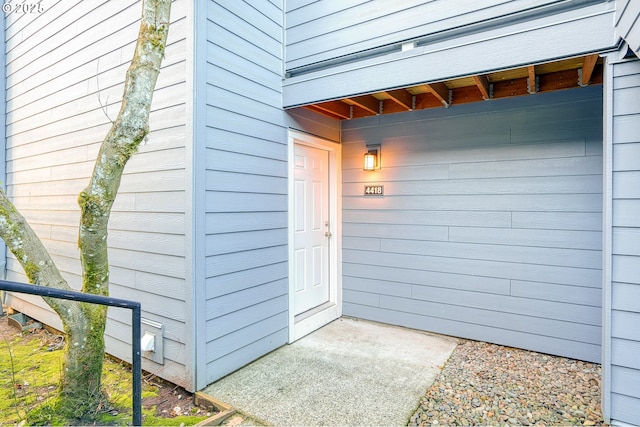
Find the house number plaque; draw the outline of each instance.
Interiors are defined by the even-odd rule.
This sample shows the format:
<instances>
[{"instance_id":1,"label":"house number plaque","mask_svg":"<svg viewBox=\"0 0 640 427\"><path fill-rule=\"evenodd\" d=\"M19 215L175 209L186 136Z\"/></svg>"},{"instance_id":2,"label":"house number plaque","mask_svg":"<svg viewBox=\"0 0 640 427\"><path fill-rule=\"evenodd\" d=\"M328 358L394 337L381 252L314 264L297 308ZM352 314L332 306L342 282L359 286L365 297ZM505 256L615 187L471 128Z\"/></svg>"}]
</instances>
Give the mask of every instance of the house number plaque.
<instances>
[{"instance_id":1,"label":"house number plaque","mask_svg":"<svg viewBox=\"0 0 640 427\"><path fill-rule=\"evenodd\" d=\"M383 196L384 194L384 186L382 185L365 185L364 188L364 196Z\"/></svg>"}]
</instances>

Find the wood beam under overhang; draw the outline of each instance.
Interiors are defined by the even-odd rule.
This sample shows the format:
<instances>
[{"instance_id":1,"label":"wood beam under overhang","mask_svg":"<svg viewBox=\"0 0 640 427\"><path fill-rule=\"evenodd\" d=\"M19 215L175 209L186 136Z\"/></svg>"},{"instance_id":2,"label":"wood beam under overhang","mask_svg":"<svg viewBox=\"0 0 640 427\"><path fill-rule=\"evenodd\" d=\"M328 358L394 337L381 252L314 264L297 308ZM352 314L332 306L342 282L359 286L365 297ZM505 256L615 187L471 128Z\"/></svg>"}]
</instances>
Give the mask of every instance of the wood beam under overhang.
<instances>
[{"instance_id":1,"label":"wood beam under overhang","mask_svg":"<svg viewBox=\"0 0 640 427\"><path fill-rule=\"evenodd\" d=\"M484 100L489 100L491 97L490 83L487 77L483 75L472 76L477 87L480 91Z\"/></svg>"},{"instance_id":2,"label":"wood beam under overhang","mask_svg":"<svg viewBox=\"0 0 640 427\"><path fill-rule=\"evenodd\" d=\"M402 89L383 91L368 95L360 95L333 101L309 105L303 108L340 120L389 114L447 106L500 98L526 95L580 87L582 82L591 85L602 84L603 67L599 62L599 56L595 54L555 62L522 67L435 83L425 83Z\"/></svg>"},{"instance_id":3,"label":"wood beam under overhang","mask_svg":"<svg viewBox=\"0 0 640 427\"><path fill-rule=\"evenodd\" d=\"M386 96L395 103L407 111L410 111L412 108L412 96L409 92L404 89L397 89L399 90L394 90L382 92L383 96Z\"/></svg>"},{"instance_id":4,"label":"wood beam under overhang","mask_svg":"<svg viewBox=\"0 0 640 427\"><path fill-rule=\"evenodd\" d=\"M325 112L335 117L342 119L351 119L351 107L345 103L341 101L329 101L325 102L314 104L310 107L321 112Z\"/></svg>"},{"instance_id":5,"label":"wood beam under overhang","mask_svg":"<svg viewBox=\"0 0 640 427\"><path fill-rule=\"evenodd\" d=\"M534 94L536 93L538 88L537 87L536 77L535 66L532 65L527 67L527 71L528 75L527 84L528 93L530 94Z\"/></svg>"},{"instance_id":6,"label":"wood beam under overhang","mask_svg":"<svg viewBox=\"0 0 640 427\"><path fill-rule=\"evenodd\" d=\"M584 63L581 72L580 80L579 85L582 86L586 86L590 83L599 55L594 53L593 55L589 55L584 57Z\"/></svg>"},{"instance_id":7,"label":"wood beam under overhang","mask_svg":"<svg viewBox=\"0 0 640 427\"><path fill-rule=\"evenodd\" d=\"M374 97L369 95L353 97L343 99L348 104L357 106L365 110L370 113L375 115L380 114L380 101Z\"/></svg>"},{"instance_id":8,"label":"wood beam under overhang","mask_svg":"<svg viewBox=\"0 0 640 427\"><path fill-rule=\"evenodd\" d=\"M434 83L430 84L423 85L431 93L446 107L450 106L449 94L449 90L444 83Z\"/></svg>"}]
</instances>

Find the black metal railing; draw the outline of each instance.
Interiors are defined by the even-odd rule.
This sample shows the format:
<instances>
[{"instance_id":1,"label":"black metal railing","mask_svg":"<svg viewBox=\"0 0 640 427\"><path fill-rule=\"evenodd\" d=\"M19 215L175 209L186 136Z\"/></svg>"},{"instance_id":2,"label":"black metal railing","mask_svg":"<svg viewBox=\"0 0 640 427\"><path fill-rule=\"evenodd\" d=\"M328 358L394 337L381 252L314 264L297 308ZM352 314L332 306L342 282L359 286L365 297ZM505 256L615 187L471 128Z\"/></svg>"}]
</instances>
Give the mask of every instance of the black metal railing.
<instances>
[{"instance_id":1,"label":"black metal railing","mask_svg":"<svg viewBox=\"0 0 640 427\"><path fill-rule=\"evenodd\" d=\"M0 290L70 300L109 306L124 308L132 310L132 370L133 382L132 386L133 400L133 426L142 426L141 383L142 376L141 359L141 304L138 302L84 293L75 291L63 290L41 286L0 280Z\"/></svg>"}]
</instances>

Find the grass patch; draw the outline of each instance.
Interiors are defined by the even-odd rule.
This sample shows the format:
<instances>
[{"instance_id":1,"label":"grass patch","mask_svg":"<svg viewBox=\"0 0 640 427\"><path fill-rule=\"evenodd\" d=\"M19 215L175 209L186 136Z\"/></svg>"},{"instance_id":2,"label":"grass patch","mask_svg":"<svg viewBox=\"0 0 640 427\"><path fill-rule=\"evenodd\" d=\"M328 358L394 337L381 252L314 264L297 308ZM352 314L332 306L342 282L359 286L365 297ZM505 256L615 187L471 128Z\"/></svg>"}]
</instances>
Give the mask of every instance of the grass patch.
<instances>
[{"instance_id":1,"label":"grass patch","mask_svg":"<svg viewBox=\"0 0 640 427\"><path fill-rule=\"evenodd\" d=\"M1 318L0 324L0 426L24 423L28 425L76 425L83 424L81 420L63 419L56 415L55 407L62 366L62 337L50 334L42 330L37 332L21 334L15 329L8 326L6 318ZM151 375L142 384L143 410L143 424L152 426L193 425L207 418L213 414L194 406L191 395L175 385L163 381ZM109 402L96 409L94 424L99 425L126 426L132 423L132 393L131 386L132 376L129 367L122 362L106 357L104 362L102 383Z\"/></svg>"}]
</instances>

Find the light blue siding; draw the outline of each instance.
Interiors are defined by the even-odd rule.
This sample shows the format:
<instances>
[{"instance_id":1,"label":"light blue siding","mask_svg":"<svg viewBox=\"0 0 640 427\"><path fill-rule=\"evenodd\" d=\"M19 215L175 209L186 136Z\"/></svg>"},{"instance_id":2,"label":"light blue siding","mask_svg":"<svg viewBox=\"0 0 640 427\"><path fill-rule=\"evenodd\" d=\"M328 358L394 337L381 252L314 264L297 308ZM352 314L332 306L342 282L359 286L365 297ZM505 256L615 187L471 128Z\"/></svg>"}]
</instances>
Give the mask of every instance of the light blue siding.
<instances>
[{"instance_id":1,"label":"light blue siding","mask_svg":"<svg viewBox=\"0 0 640 427\"><path fill-rule=\"evenodd\" d=\"M82 281L77 245L79 210L76 196L87 184L101 143L119 111L126 71L132 58L141 16L141 2L137 0L42 2L42 14L9 14L3 27L6 51L1 105L7 109L2 128L6 133L2 153L6 155L7 176L2 178L9 195L31 224L70 285L78 289ZM190 306L191 284L187 279L185 223L186 201L186 105L188 101L185 70L188 55L186 51L187 1L179 0L172 4L170 31L161 71L157 82L150 114L150 133L138 152L127 164L109 222L110 294L115 297L142 301L142 317L164 324L164 364L157 364L143 357L143 368L192 390L191 329ZM106 351L120 359L131 360L130 311L110 309L106 329ZM62 330L59 318L39 298L14 296L11 303L14 308ZM20 265L11 256L6 276L11 280L26 281Z\"/></svg>"},{"instance_id":2,"label":"light blue siding","mask_svg":"<svg viewBox=\"0 0 640 427\"><path fill-rule=\"evenodd\" d=\"M4 191L6 191L4 185L6 182L6 134L5 130L6 124L6 103L5 96L6 92L5 87L5 42L4 33L3 31L2 42L2 47L0 50L0 73L0 141L2 141L2 145L0 147L0 179L2 183L1 185ZM6 245L2 244L0 246L0 277L5 278L5 269L6 265L7 249ZM5 28L5 19L4 14L0 14L0 28Z\"/></svg>"},{"instance_id":3,"label":"light blue siding","mask_svg":"<svg viewBox=\"0 0 640 427\"><path fill-rule=\"evenodd\" d=\"M281 108L282 50L282 8L269 1L249 2L233 0L207 2L206 11L206 108L204 140L193 143L206 145L206 167L203 207L205 211L205 303L204 308L205 340L197 344L204 348L206 378L201 379L203 387L285 343L288 337L287 260L287 132L285 114Z\"/></svg>"},{"instance_id":4,"label":"light blue siding","mask_svg":"<svg viewBox=\"0 0 640 427\"><path fill-rule=\"evenodd\" d=\"M470 32L490 18L497 27L497 21L507 16L531 14L532 9L537 9L537 14L560 13L568 6L554 7L555 0L531 0L515 2L508 0L486 0L482 2L470 2L466 0L449 0L445 2L422 0L410 0L401 2L356 0L342 1L330 0L326 1L287 1L287 11L286 68L290 70L311 64L356 54L366 56L365 51L386 46L393 46L408 40L429 38L430 41ZM599 1L579 1L583 5Z\"/></svg>"},{"instance_id":5,"label":"light blue siding","mask_svg":"<svg viewBox=\"0 0 640 427\"><path fill-rule=\"evenodd\" d=\"M331 141L340 142L340 121L302 108L287 110L288 125L290 129L296 130L311 134Z\"/></svg>"},{"instance_id":6,"label":"light blue siding","mask_svg":"<svg viewBox=\"0 0 640 427\"><path fill-rule=\"evenodd\" d=\"M602 100L601 86L444 109L391 115L343 122L343 279L344 314L452 335L488 341L591 361L599 361L601 344ZM382 168L377 172L362 172L361 160L367 143L382 143ZM363 185L371 183L384 185L384 197L363 197Z\"/></svg>"},{"instance_id":7,"label":"light blue siding","mask_svg":"<svg viewBox=\"0 0 640 427\"><path fill-rule=\"evenodd\" d=\"M640 195L638 191L640 174L640 135L638 126L640 118L640 60L612 64L613 74L613 143L612 200L613 208L611 238L611 302L610 325L611 347L610 366L604 366L610 377L609 389L612 395L604 397L610 399L610 415L612 422L620 422L635 425L640 424L640 363L640 335L638 327L640 323L640 233ZM632 9L632 1L627 6Z\"/></svg>"},{"instance_id":8,"label":"light blue siding","mask_svg":"<svg viewBox=\"0 0 640 427\"><path fill-rule=\"evenodd\" d=\"M624 39L629 45L629 46L637 55L640 54L640 3L633 0L616 0L616 10L615 25L618 36Z\"/></svg>"}]
</instances>

